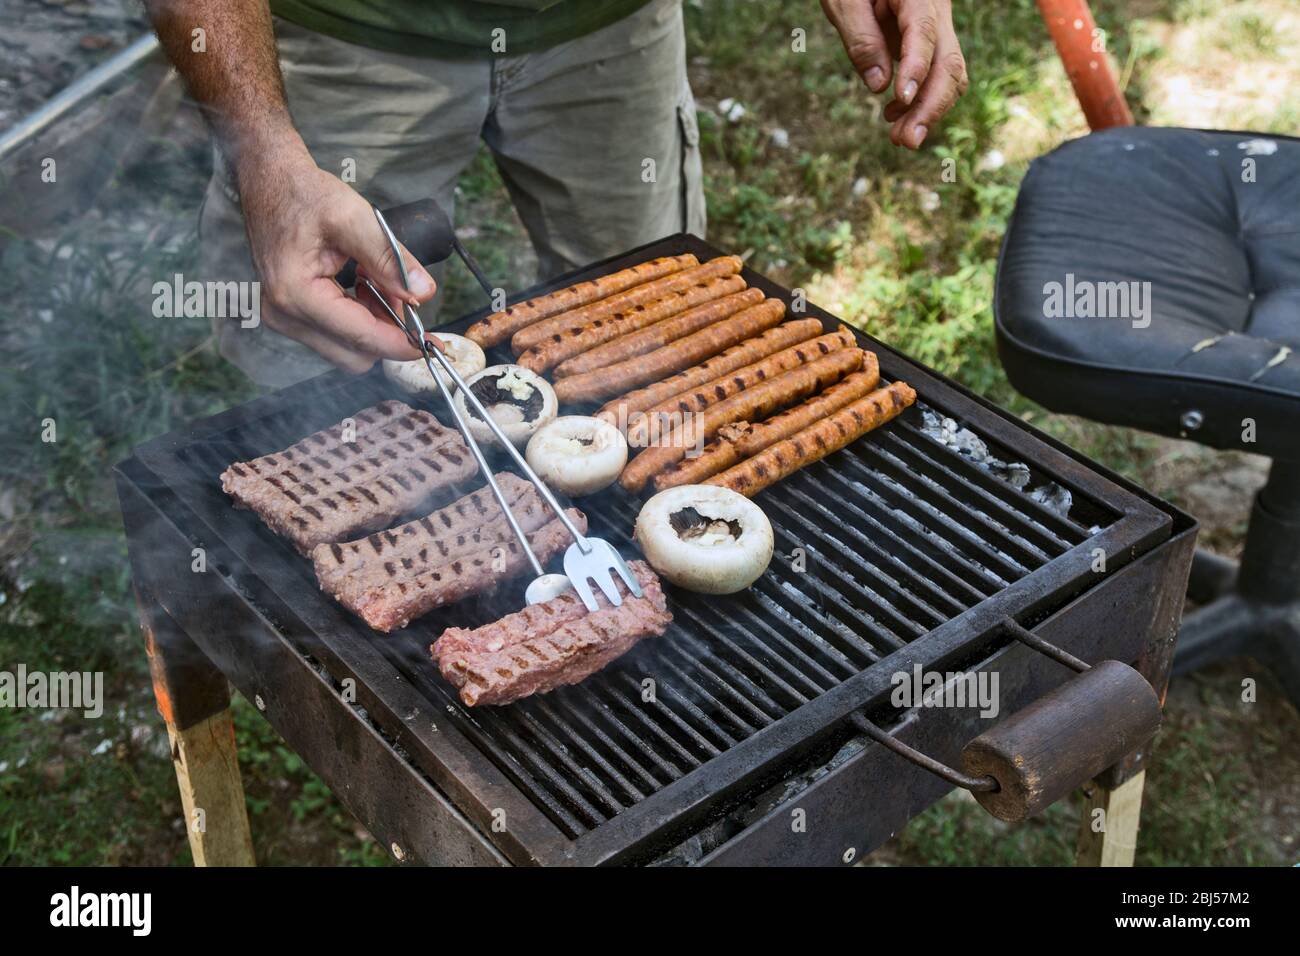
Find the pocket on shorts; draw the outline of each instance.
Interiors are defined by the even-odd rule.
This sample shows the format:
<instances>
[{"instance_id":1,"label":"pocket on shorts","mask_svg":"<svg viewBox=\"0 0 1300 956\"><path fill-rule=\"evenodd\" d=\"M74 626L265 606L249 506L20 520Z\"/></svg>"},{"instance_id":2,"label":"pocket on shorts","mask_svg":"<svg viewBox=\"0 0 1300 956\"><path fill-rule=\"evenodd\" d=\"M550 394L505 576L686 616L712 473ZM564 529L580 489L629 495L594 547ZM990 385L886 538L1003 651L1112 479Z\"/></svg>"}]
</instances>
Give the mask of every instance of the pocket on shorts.
<instances>
[{"instance_id":1,"label":"pocket on shorts","mask_svg":"<svg viewBox=\"0 0 1300 956\"><path fill-rule=\"evenodd\" d=\"M683 230L703 238L706 232L707 222L703 184L702 157L700 145L700 136L695 101L688 84L684 82L682 92L677 105L677 113L681 136L682 151L681 162Z\"/></svg>"}]
</instances>

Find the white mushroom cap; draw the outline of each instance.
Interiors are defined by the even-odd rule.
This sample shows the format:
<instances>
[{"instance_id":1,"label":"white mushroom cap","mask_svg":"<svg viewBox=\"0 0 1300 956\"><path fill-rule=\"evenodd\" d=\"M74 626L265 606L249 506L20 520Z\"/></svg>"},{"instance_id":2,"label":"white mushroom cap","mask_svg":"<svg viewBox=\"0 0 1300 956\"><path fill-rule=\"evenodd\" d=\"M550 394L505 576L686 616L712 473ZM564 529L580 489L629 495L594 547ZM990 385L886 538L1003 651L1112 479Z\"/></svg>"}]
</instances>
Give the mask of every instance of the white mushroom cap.
<instances>
[{"instance_id":1,"label":"white mushroom cap","mask_svg":"<svg viewBox=\"0 0 1300 956\"><path fill-rule=\"evenodd\" d=\"M383 369L387 378L408 394L440 394L437 384L430 375L422 358L408 361L383 360ZM445 353L458 373L466 379L486 368L486 357L482 348L470 339L452 333L435 333L443 345ZM434 367L437 374L451 387L451 382L435 361Z\"/></svg>"},{"instance_id":2,"label":"white mushroom cap","mask_svg":"<svg viewBox=\"0 0 1300 956\"><path fill-rule=\"evenodd\" d=\"M465 381L514 445L522 446L540 427L556 418L558 407L556 394L551 384L534 372L520 365L504 364L485 368ZM463 394L457 392L454 400L475 439L482 445L495 444L495 437L489 427L469 406Z\"/></svg>"},{"instance_id":3,"label":"white mushroom cap","mask_svg":"<svg viewBox=\"0 0 1300 956\"><path fill-rule=\"evenodd\" d=\"M607 487L617 479L627 462L628 445L620 430L608 422L588 416L562 416L540 427L527 444L526 461L549 486L571 496L588 495Z\"/></svg>"},{"instance_id":4,"label":"white mushroom cap","mask_svg":"<svg viewBox=\"0 0 1300 956\"><path fill-rule=\"evenodd\" d=\"M753 501L729 489L708 485L683 485L662 491L646 501L637 518L634 537L651 566L666 579L688 590L711 594L726 594L743 590L760 577L771 561L775 541L769 519Z\"/></svg>"}]
</instances>

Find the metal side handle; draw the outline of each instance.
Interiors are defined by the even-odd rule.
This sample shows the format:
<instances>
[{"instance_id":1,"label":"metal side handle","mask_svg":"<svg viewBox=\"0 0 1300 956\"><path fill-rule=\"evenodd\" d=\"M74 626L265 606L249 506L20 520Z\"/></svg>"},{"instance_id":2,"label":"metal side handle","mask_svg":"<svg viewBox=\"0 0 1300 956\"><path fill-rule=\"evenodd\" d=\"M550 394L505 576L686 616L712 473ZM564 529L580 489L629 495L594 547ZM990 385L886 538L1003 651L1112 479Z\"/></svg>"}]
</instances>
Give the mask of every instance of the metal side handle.
<instances>
[{"instance_id":1,"label":"metal side handle","mask_svg":"<svg viewBox=\"0 0 1300 956\"><path fill-rule=\"evenodd\" d=\"M1049 642L1008 617L1001 622L1004 630L1021 642L1078 672L1077 676L970 741L962 750L962 770L957 770L903 743L859 713L849 718L853 727L902 757L950 783L971 791L983 808L1001 820L1013 823L1034 815L1150 740L1161 723L1161 703L1148 681L1128 665L1111 659L1090 665Z\"/></svg>"}]
</instances>

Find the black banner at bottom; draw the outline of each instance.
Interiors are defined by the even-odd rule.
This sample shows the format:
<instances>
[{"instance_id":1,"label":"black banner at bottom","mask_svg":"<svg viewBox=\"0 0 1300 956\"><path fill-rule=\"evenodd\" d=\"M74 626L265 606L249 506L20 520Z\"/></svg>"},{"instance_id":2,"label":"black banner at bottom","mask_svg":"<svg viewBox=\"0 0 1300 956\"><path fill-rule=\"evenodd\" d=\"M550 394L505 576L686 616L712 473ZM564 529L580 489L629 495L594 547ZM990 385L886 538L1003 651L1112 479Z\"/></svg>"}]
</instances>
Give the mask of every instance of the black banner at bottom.
<instances>
[{"instance_id":1,"label":"black banner at bottom","mask_svg":"<svg viewBox=\"0 0 1300 956\"><path fill-rule=\"evenodd\" d=\"M297 941L338 944L351 938L404 945L422 937L434 945L465 932L538 940L541 934L594 941L593 933L609 924L612 943L643 937L647 943L680 929L698 935L702 923L714 924L732 946L748 937L771 944L771 923L779 920L785 932L807 933L810 942L829 930L938 932L955 940L1008 921L1021 933L1042 927L1045 939L1085 940L1151 933L1200 933L1223 938L1261 928L1277 931L1290 925L1297 896L1297 870L939 869L846 868L842 870L618 871L501 871L146 869L0 869L0 916L9 942L44 933L127 942L149 939L210 944L219 938L291 936Z\"/></svg>"}]
</instances>

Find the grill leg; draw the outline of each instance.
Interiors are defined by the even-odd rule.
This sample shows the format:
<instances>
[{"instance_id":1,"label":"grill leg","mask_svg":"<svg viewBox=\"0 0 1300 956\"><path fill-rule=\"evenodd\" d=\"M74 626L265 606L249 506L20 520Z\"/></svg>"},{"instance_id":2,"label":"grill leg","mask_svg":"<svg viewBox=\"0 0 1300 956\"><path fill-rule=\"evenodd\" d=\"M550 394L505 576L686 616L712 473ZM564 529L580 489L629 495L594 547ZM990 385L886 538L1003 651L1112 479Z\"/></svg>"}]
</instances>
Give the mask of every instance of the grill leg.
<instances>
[{"instance_id":1,"label":"grill leg","mask_svg":"<svg viewBox=\"0 0 1300 956\"><path fill-rule=\"evenodd\" d=\"M1134 861L1145 775L1145 771L1141 771L1113 789L1102 786L1094 781L1084 787L1085 802L1077 846L1076 866L1131 867Z\"/></svg>"},{"instance_id":2,"label":"grill leg","mask_svg":"<svg viewBox=\"0 0 1300 956\"><path fill-rule=\"evenodd\" d=\"M1083 787L1085 802L1076 849L1076 864L1080 866L1133 866L1147 765L1153 744L1148 743L1103 772ZM1154 596L1155 606L1145 647L1132 665L1155 689L1163 709L1173 665L1175 645L1184 603L1184 594L1165 588ZM1184 580L1194 559L1190 552L1186 556L1187 566L1174 572L1178 580Z\"/></svg>"},{"instance_id":3,"label":"grill leg","mask_svg":"<svg viewBox=\"0 0 1300 956\"><path fill-rule=\"evenodd\" d=\"M200 866L255 866L250 830L239 769L230 706L229 686L224 676L157 603L136 596L158 709L166 724L194 863Z\"/></svg>"}]
</instances>

